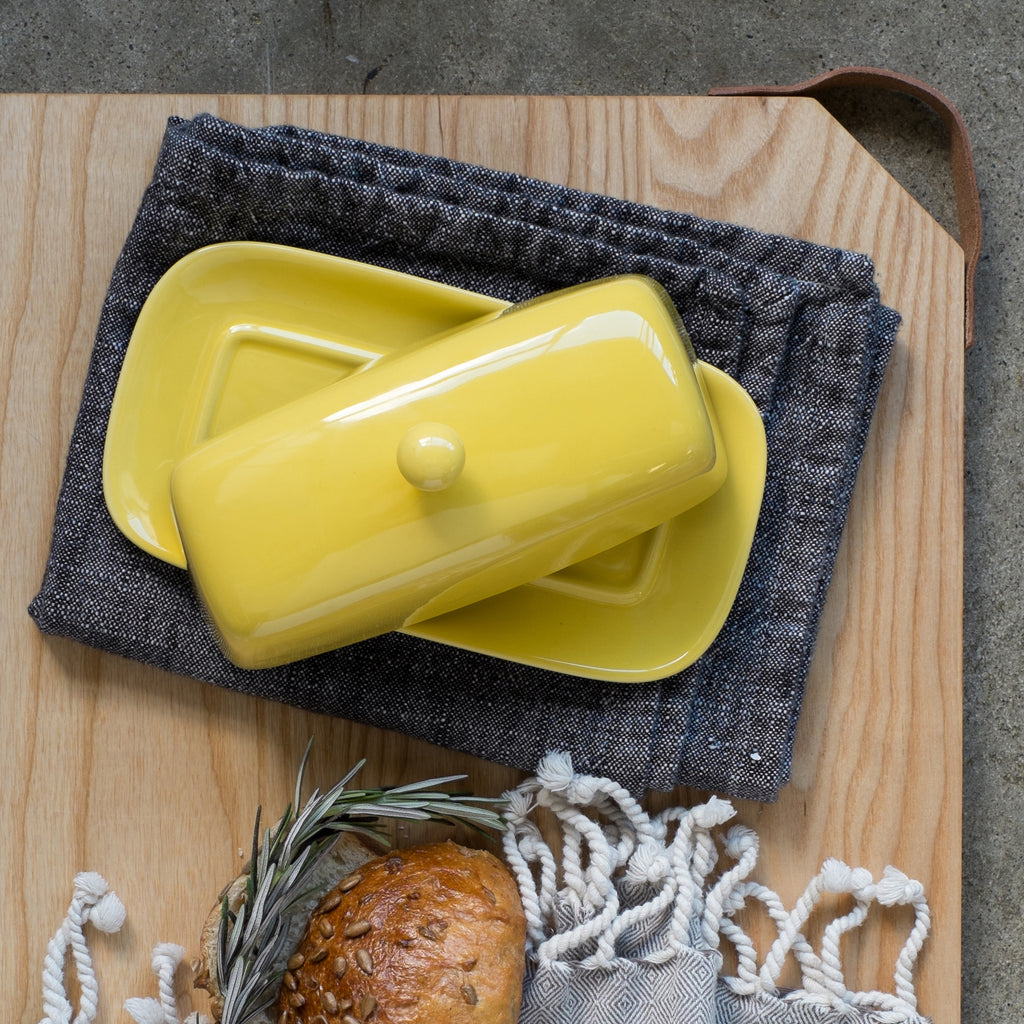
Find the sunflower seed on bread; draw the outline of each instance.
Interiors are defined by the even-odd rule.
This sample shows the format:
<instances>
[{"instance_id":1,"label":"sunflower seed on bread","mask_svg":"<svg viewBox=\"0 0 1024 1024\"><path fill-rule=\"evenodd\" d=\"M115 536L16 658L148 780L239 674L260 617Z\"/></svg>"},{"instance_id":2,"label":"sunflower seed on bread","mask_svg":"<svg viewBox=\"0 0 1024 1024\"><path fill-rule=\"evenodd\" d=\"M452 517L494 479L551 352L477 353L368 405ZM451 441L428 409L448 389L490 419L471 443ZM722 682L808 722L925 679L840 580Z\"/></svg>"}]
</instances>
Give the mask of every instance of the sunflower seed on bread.
<instances>
[{"instance_id":1,"label":"sunflower seed on bread","mask_svg":"<svg viewBox=\"0 0 1024 1024\"><path fill-rule=\"evenodd\" d=\"M360 866L357 882L334 889L314 910L294 955L303 961L292 973L297 984L294 991L285 985L270 1015L274 1024L353 1024L435 1024L514 1024L518 1020L525 958L525 919L516 885L504 865L490 853L445 842L392 851Z\"/></svg>"},{"instance_id":2,"label":"sunflower seed on bread","mask_svg":"<svg viewBox=\"0 0 1024 1024\"><path fill-rule=\"evenodd\" d=\"M342 880L349 878L361 865L379 855L385 847L358 833L344 832L326 855L322 857L310 879L311 894L297 907L289 925L281 963L274 965L274 969L293 971L303 963L304 957L294 952L300 936L307 925L310 913L324 895ZM192 984L207 991L210 997L210 1013L216 1023L221 1019L224 995L218 983L218 938L224 899L231 913L237 913L244 900L249 873L248 866L239 876L226 886L206 919L200 938L200 954ZM264 1015L264 1024L271 1024L271 1016Z\"/></svg>"}]
</instances>

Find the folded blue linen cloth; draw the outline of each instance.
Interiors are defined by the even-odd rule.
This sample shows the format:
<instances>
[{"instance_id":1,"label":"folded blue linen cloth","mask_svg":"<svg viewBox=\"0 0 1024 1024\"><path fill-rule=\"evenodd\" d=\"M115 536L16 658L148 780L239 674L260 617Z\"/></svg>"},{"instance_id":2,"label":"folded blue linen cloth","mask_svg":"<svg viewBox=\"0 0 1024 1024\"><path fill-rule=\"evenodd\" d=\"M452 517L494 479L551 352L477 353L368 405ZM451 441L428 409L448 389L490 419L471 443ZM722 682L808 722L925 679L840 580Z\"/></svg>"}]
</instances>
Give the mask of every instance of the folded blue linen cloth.
<instances>
[{"instance_id":1,"label":"folded blue linen cloth","mask_svg":"<svg viewBox=\"0 0 1024 1024\"><path fill-rule=\"evenodd\" d=\"M900 317L881 303L867 256L580 191L525 177L287 126L251 129L204 115L169 121L157 165L110 281L60 493L48 566L30 612L41 630L242 692L386 728L529 771L550 748L569 751L579 770L614 778L635 793L684 785L762 801L773 801L789 776L793 739L820 616L879 387ZM746 573L727 625L707 653L692 667L661 682L628 686L587 681L394 633L277 669L244 672L225 660L207 626L186 573L144 554L118 532L105 508L101 478L105 431L122 361L140 308L157 280L179 259L203 245L232 240L256 240L301 247L379 265L512 301L618 272L647 274L664 285L681 313L699 356L738 379L759 406L768 436L768 469L764 503Z\"/></svg>"}]
</instances>

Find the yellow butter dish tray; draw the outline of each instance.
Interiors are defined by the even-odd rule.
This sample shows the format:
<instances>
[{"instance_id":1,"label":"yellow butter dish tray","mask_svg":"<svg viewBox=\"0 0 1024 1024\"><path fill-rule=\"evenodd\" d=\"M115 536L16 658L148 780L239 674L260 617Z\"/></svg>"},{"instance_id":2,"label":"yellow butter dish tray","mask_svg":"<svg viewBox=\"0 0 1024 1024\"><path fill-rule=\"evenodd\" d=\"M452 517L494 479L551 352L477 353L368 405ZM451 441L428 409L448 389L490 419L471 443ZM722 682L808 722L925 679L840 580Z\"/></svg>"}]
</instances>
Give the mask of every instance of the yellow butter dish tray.
<instances>
[{"instance_id":1,"label":"yellow butter dish tray","mask_svg":"<svg viewBox=\"0 0 1024 1024\"><path fill-rule=\"evenodd\" d=\"M140 315L120 379L107 437L103 479L110 512L125 535L160 559L189 567L229 657L244 667L270 667L395 629L529 664L599 679L634 682L663 677L694 661L717 634L735 597L755 527L764 478L764 433L756 409L736 382L696 360L664 291L646 278L623 277L576 288L516 306L397 273L295 249L252 243L231 243L197 251L172 268L156 286Z\"/></svg>"}]
</instances>

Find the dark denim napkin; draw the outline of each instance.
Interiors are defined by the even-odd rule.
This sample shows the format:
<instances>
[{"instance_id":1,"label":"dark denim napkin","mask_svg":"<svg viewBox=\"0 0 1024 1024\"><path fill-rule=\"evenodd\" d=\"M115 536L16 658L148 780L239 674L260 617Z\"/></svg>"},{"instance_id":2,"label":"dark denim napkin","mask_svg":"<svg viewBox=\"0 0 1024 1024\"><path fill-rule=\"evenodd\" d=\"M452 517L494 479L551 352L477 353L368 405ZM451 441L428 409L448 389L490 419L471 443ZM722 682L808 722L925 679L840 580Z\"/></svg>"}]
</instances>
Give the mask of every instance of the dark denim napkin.
<instances>
[{"instance_id":1,"label":"dark denim napkin","mask_svg":"<svg viewBox=\"0 0 1024 1024\"><path fill-rule=\"evenodd\" d=\"M288 127L250 129L207 116L170 120L159 160L109 285L59 498L51 552L40 593L29 610L41 630L239 691L389 729L530 771L548 749L568 750L579 770L616 779L634 792L685 785L763 801L772 801L788 778L794 732L820 616L868 427L900 317L880 304L871 261L864 256L432 157ZM637 685L602 684L497 660L396 633L277 669L243 672L224 660L203 619L186 574L143 553L121 535L106 512L100 481L105 430L120 368L139 309L156 281L178 259L206 243L245 239L293 245L377 264L514 301L573 283L624 272L643 272L661 281L677 304L700 356L738 379L759 405L768 437L768 477L761 518L738 600L718 640L693 667L662 682Z\"/></svg>"}]
</instances>

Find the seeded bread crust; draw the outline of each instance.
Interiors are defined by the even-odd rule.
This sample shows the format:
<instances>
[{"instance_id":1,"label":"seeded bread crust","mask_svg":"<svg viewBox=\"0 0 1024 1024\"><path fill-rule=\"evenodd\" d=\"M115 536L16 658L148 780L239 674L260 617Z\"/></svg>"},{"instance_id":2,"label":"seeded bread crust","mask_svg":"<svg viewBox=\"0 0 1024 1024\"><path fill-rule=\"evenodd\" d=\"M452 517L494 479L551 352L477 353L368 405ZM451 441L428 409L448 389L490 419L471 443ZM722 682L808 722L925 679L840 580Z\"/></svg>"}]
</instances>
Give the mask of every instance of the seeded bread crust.
<instances>
[{"instance_id":1,"label":"seeded bread crust","mask_svg":"<svg viewBox=\"0 0 1024 1024\"><path fill-rule=\"evenodd\" d=\"M311 897L298 908L287 931L285 947L289 952L295 948L306 925L310 913L323 894L362 865L382 853L384 847L363 836L343 831L329 853L319 862L310 879ZM200 941L200 955L194 969L193 986L208 991L210 998L210 1012L213 1020L219 1023L223 1010L223 995L217 982L218 952L218 937L223 901L227 898L229 910L237 912L244 898L249 868L245 871L225 887L209 914L203 928ZM270 1024L271 1017L264 1016L263 1024Z\"/></svg>"},{"instance_id":2,"label":"seeded bread crust","mask_svg":"<svg viewBox=\"0 0 1024 1024\"><path fill-rule=\"evenodd\" d=\"M397 850L366 863L337 885L317 906L295 954L290 958L274 1020L276 1024L432 1024L516 1024L519 1015L525 954L525 919L516 885L503 864L492 854L446 842Z\"/></svg>"}]
</instances>

